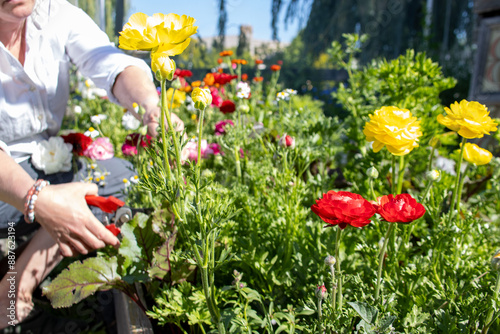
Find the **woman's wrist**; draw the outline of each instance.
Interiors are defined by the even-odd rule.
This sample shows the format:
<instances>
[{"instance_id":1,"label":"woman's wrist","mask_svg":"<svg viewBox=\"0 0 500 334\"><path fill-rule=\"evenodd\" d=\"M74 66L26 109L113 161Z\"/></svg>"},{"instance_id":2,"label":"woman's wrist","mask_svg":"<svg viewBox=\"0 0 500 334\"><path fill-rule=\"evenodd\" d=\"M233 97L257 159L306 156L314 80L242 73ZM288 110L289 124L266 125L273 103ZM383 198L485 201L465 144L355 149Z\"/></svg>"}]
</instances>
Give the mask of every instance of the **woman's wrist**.
<instances>
[{"instance_id":1,"label":"woman's wrist","mask_svg":"<svg viewBox=\"0 0 500 334\"><path fill-rule=\"evenodd\" d=\"M33 185L28 191L25 197L24 209L23 212L26 223L33 223L35 220L35 205L37 201L39 193L47 186L51 183L50 182L42 179L37 179Z\"/></svg>"}]
</instances>

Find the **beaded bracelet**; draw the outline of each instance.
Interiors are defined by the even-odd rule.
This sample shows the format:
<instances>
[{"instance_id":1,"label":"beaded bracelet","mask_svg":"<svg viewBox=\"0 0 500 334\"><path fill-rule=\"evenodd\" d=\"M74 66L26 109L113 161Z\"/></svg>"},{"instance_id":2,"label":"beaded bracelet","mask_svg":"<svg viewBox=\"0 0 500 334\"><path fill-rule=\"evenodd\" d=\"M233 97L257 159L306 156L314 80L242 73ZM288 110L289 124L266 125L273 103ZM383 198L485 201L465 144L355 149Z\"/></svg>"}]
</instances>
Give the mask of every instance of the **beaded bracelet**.
<instances>
[{"instance_id":1,"label":"beaded bracelet","mask_svg":"<svg viewBox=\"0 0 500 334\"><path fill-rule=\"evenodd\" d=\"M24 218L27 223L33 223L35 220L34 206L36 201L38 197L39 192L46 186L50 184L50 182L42 179L37 179L33 186L29 190L27 193L24 208Z\"/></svg>"}]
</instances>

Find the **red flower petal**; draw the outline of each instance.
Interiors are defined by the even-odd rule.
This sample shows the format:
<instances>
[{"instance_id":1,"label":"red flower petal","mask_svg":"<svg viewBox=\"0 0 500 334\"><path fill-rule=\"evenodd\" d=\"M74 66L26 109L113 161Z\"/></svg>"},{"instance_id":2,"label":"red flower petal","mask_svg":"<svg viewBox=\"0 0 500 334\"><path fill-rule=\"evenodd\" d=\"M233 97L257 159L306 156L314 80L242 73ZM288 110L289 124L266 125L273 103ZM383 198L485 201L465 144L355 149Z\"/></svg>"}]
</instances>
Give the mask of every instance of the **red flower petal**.
<instances>
[{"instance_id":1,"label":"red flower petal","mask_svg":"<svg viewBox=\"0 0 500 334\"><path fill-rule=\"evenodd\" d=\"M330 191L324 194L322 199L316 200L316 204L311 206L311 210L327 223L333 225L338 225L342 230L349 225L355 227L363 227L370 223L370 219L376 212L376 211L372 204L358 194L342 191L337 192L333 191Z\"/></svg>"},{"instance_id":2,"label":"red flower petal","mask_svg":"<svg viewBox=\"0 0 500 334\"><path fill-rule=\"evenodd\" d=\"M410 194L401 194L394 197L391 193L390 195L383 196L378 199L379 204L377 207L377 213L381 215L386 222L399 223L410 223L421 217L425 214L425 209L422 204L418 203Z\"/></svg>"}]
</instances>

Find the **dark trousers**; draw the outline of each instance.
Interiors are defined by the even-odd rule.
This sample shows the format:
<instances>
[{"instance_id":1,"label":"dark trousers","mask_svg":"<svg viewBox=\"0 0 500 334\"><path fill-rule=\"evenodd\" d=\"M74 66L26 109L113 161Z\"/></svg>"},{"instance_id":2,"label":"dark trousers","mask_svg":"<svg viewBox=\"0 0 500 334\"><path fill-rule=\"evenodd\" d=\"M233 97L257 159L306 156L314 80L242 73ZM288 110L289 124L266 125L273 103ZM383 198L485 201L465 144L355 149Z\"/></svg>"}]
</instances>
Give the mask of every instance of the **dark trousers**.
<instances>
[{"instance_id":1,"label":"dark trousers","mask_svg":"<svg viewBox=\"0 0 500 334\"><path fill-rule=\"evenodd\" d=\"M108 171L109 175L105 176L105 186L99 186L98 195L106 197L113 196L123 200L125 199L125 188L124 179L129 179L136 174L131 164L127 161L117 158L94 162L98 166L91 170L90 163L86 160L82 158L76 162L74 170L47 175L42 171L35 169L29 160L20 163L24 170L34 179L44 179L50 181L51 184L57 184L84 181L93 170L101 171L101 175ZM0 201L0 238L6 238L7 234L8 224L14 222L15 224L16 238L30 234L36 230L40 225L36 223L32 224L25 223L23 214L11 205ZM101 220L103 214L98 208L90 208L97 218Z\"/></svg>"}]
</instances>

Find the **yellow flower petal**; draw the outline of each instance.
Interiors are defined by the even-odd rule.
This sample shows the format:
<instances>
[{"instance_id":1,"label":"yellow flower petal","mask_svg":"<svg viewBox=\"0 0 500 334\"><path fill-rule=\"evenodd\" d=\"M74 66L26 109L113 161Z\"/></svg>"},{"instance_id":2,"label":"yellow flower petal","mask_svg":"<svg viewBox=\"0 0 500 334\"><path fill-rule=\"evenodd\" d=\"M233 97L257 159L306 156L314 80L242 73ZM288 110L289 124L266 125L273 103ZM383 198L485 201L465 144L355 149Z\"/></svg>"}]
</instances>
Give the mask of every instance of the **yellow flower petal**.
<instances>
[{"instance_id":1,"label":"yellow flower petal","mask_svg":"<svg viewBox=\"0 0 500 334\"><path fill-rule=\"evenodd\" d=\"M475 101L462 100L460 103L456 102L451 105L450 108L445 107L446 116L438 115L437 119L439 123L456 132L463 137L468 139L477 138L482 138L485 134L488 135L489 133L497 130L497 123L489 117L489 112L485 106Z\"/></svg>"},{"instance_id":2,"label":"yellow flower petal","mask_svg":"<svg viewBox=\"0 0 500 334\"><path fill-rule=\"evenodd\" d=\"M365 134L367 141L373 141L373 148L374 152L379 152L385 145L390 153L398 156L407 154L411 152L413 148L418 147L418 139L422 134L420 130L420 123L417 118L412 116L410 111L392 106L389 107L385 106L380 109L375 111L373 115L369 115L370 121L366 123L363 132Z\"/></svg>"},{"instance_id":3,"label":"yellow flower petal","mask_svg":"<svg viewBox=\"0 0 500 334\"><path fill-rule=\"evenodd\" d=\"M491 161L492 157L492 153L489 151L485 149L480 148L478 145L470 143L466 143L464 147L464 152L463 156L465 160L476 165L483 165L487 164Z\"/></svg>"}]
</instances>

